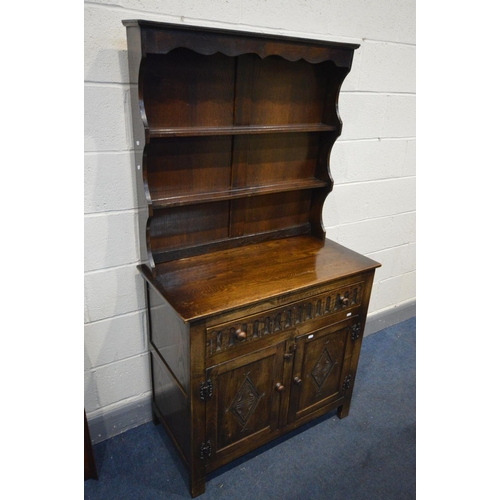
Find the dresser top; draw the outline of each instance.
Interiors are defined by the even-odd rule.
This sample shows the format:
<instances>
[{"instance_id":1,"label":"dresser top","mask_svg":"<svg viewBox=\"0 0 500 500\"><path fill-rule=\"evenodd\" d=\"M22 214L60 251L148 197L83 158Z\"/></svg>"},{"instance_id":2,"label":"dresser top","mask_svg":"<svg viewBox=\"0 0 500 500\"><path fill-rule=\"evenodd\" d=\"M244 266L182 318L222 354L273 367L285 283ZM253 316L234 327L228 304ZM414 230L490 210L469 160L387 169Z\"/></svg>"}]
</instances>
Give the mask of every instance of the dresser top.
<instances>
[{"instance_id":1,"label":"dresser top","mask_svg":"<svg viewBox=\"0 0 500 500\"><path fill-rule=\"evenodd\" d=\"M183 24L167 23L147 20L135 19L129 19L127 20L122 20L122 24L126 27L139 27L144 29L163 30L188 31L219 35L241 36L253 38L260 38L270 40L279 40L293 42L297 42L303 44L320 44L325 46L346 48L355 50L361 46L355 43L337 42L333 41L294 37L282 35L244 31L229 29L196 26L187 24Z\"/></svg>"},{"instance_id":2,"label":"dresser top","mask_svg":"<svg viewBox=\"0 0 500 500\"><path fill-rule=\"evenodd\" d=\"M185 322L204 318L271 299L281 295L306 290L311 287L316 286L377 268L380 264L328 239L323 242L311 236L298 236L190 257L165 263L157 267L157 276L153 277L145 265L138 266L144 277L154 285L173 307Z\"/></svg>"}]
</instances>

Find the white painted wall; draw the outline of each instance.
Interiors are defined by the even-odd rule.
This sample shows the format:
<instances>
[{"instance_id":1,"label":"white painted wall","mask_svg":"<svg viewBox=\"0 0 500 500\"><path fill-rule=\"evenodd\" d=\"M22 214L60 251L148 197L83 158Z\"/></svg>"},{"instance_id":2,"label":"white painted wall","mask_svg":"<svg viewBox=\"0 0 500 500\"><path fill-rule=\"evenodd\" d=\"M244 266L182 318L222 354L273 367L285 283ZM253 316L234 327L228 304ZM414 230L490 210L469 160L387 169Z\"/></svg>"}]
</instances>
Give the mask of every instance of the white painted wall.
<instances>
[{"instance_id":1,"label":"white painted wall","mask_svg":"<svg viewBox=\"0 0 500 500\"><path fill-rule=\"evenodd\" d=\"M415 54L415 0L171 0L92 0L85 3L85 401L89 424L126 408L140 407L150 395L143 282L136 271L139 255L137 220L145 211L136 207L129 103L130 97L124 19L145 19L358 43L362 46L356 51L352 71L344 83L339 104L344 130L332 151L331 170L336 186L324 206L324 221L328 237L381 262L383 267L377 270L369 314L382 313L415 301L416 184L415 179ZM108 431L107 436L93 435L94 442L140 423L130 416L130 421Z\"/></svg>"}]
</instances>

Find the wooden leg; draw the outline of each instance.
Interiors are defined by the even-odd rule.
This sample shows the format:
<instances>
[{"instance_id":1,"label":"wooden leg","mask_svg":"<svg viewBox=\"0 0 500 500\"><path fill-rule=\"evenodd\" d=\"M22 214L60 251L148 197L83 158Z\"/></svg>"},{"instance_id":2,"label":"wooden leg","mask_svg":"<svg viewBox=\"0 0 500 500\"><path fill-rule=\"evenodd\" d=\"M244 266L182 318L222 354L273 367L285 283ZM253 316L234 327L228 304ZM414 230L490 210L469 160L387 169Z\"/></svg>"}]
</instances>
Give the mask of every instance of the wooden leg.
<instances>
[{"instance_id":1,"label":"wooden leg","mask_svg":"<svg viewBox=\"0 0 500 500\"><path fill-rule=\"evenodd\" d=\"M190 491L192 498L194 498L205 493L205 476L201 476L203 477L191 477L190 482Z\"/></svg>"},{"instance_id":2,"label":"wooden leg","mask_svg":"<svg viewBox=\"0 0 500 500\"><path fill-rule=\"evenodd\" d=\"M339 406L337 411L337 415L339 418L340 419L347 417L349 415L350 407L350 398L349 400L345 402L342 406Z\"/></svg>"}]
</instances>

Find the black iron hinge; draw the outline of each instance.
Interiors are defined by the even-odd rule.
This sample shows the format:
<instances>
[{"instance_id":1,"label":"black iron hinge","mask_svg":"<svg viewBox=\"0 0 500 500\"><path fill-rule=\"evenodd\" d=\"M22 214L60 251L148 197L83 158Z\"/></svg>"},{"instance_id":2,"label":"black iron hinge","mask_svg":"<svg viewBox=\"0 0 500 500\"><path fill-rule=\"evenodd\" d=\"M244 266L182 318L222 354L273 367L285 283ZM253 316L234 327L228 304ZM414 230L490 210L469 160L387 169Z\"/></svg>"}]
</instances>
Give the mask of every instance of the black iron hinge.
<instances>
[{"instance_id":1,"label":"black iron hinge","mask_svg":"<svg viewBox=\"0 0 500 500\"><path fill-rule=\"evenodd\" d=\"M204 401L208 399L212 397L213 392L213 384L211 380L212 379L207 379L207 381L202 382L200 386L200 398L203 402Z\"/></svg>"},{"instance_id":2,"label":"black iron hinge","mask_svg":"<svg viewBox=\"0 0 500 500\"><path fill-rule=\"evenodd\" d=\"M351 337L353 341L357 340L360 336L361 332L361 323L358 322L351 327Z\"/></svg>"},{"instance_id":3,"label":"black iron hinge","mask_svg":"<svg viewBox=\"0 0 500 500\"><path fill-rule=\"evenodd\" d=\"M212 449L210 440L209 440L205 443L204 441L201 445L200 450L200 459L204 460L206 458L210 458L212 453Z\"/></svg>"},{"instance_id":4,"label":"black iron hinge","mask_svg":"<svg viewBox=\"0 0 500 500\"><path fill-rule=\"evenodd\" d=\"M342 386L342 390L345 391L349 389L351 383L352 377L351 375L347 375L345 378Z\"/></svg>"}]
</instances>

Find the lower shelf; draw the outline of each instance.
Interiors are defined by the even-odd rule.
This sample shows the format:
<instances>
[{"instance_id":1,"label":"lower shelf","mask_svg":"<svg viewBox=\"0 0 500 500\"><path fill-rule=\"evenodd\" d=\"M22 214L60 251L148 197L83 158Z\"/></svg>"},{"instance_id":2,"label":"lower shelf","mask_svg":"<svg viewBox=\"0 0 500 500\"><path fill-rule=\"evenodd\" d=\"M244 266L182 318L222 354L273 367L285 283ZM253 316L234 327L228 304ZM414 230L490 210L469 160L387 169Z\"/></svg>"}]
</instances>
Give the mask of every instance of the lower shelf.
<instances>
[{"instance_id":1,"label":"lower shelf","mask_svg":"<svg viewBox=\"0 0 500 500\"><path fill-rule=\"evenodd\" d=\"M303 190L306 189L316 189L326 187L328 182L312 178L301 180L272 184L264 186L254 186L242 188L233 188L209 192L190 193L171 195L157 191L151 194L153 199L152 203L153 209L162 209L164 208L220 201L269 194Z\"/></svg>"},{"instance_id":2,"label":"lower shelf","mask_svg":"<svg viewBox=\"0 0 500 500\"><path fill-rule=\"evenodd\" d=\"M154 254L154 260L159 265L182 258L198 256L206 253L209 251L219 251L244 246L250 243L258 243L283 238L308 234L312 231L309 222L301 225L273 231L264 232L248 235L230 238L226 238L209 242L204 244L175 248L177 249L159 249Z\"/></svg>"},{"instance_id":3,"label":"lower shelf","mask_svg":"<svg viewBox=\"0 0 500 500\"><path fill-rule=\"evenodd\" d=\"M295 124L269 125L210 126L172 127L151 127L145 131L151 139L158 138L188 136L207 136L230 135L238 135L276 133L321 132L330 132L336 130L336 126L320 123L299 123Z\"/></svg>"}]
</instances>

